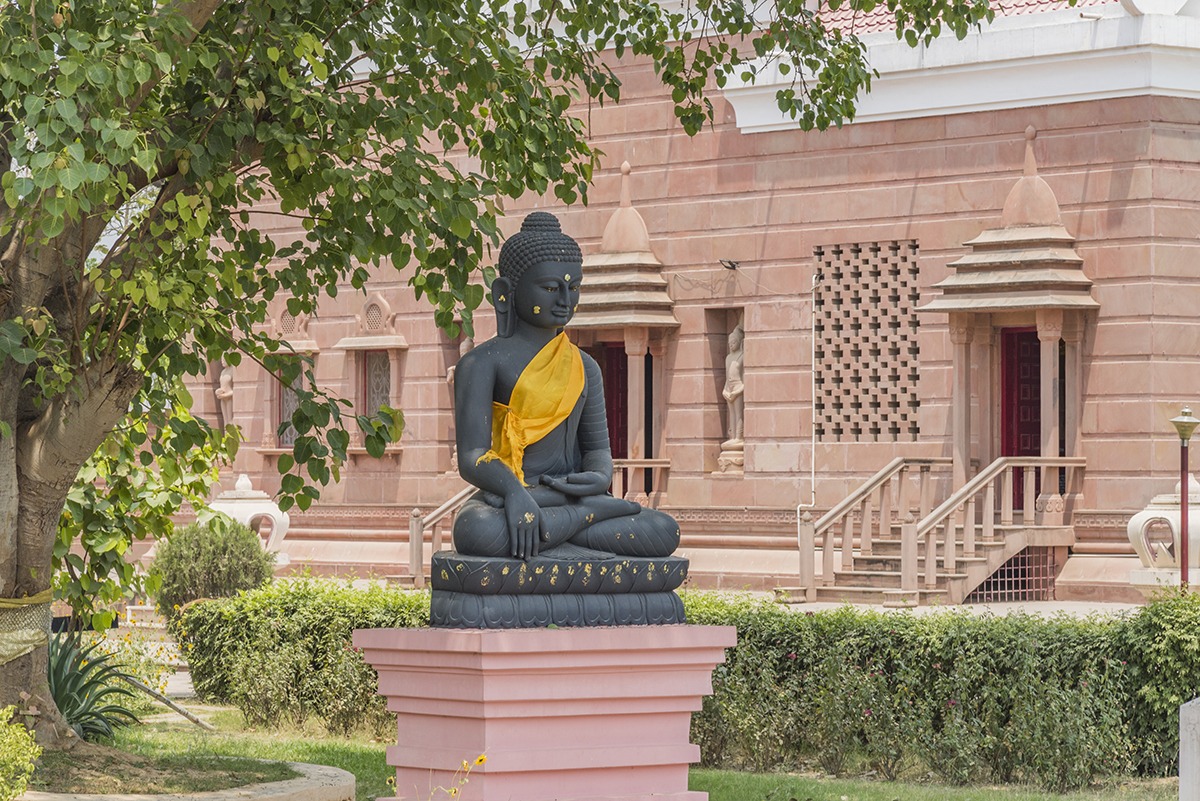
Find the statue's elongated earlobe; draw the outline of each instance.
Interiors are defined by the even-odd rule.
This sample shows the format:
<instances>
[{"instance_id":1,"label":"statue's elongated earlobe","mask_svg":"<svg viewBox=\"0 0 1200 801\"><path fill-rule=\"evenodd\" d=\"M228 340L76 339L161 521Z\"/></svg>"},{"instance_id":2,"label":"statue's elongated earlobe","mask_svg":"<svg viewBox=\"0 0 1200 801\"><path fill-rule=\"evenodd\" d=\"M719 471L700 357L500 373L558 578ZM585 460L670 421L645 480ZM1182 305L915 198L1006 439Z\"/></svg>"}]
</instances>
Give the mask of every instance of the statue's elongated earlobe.
<instances>
[{"instance_id":1,"label":"statue's elongated earlobe","mask_svg":"<svg viewBox=\"0 0 1200 801\"><path fill-rule=\"evenodd\" d=\"M515 330L516 318L514 307L514 288L509 280L503 277L497 277L491 287L493 304L496 312L497 326L497 336L504 338L512 336Z\"/></svg>"}]
</instances>

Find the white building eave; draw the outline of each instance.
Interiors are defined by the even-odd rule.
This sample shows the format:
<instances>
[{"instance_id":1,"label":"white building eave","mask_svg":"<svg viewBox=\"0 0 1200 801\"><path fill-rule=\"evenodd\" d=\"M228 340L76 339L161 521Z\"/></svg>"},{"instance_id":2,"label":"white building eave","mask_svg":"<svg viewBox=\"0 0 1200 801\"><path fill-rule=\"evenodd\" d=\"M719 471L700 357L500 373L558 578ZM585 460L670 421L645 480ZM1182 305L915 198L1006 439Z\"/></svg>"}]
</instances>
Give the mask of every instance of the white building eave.
<instances>
[{"instance_id":1,"label":"white building eave","mask_svg":"<svg viewBox=\"0 0 1200 801\"><path fill-rule=\"evenodd\" d=\"M1152 14L1131 17L1118 3L1087 9L1087 18L1076 9L1002 18L959 41L946 35L926 47L912 48L888 32L863 36L868 52L868 63L879 72L870 92L859 99L855 123L872 122L1145 95L1200 98L1200 18L1182 15ZM737 125L744 134L797 129L797 124L778 110L774 93L791 85L792 78L766 68L753 85L732 85L723 93L735 110Z\"/></svg>"}]
</instances>

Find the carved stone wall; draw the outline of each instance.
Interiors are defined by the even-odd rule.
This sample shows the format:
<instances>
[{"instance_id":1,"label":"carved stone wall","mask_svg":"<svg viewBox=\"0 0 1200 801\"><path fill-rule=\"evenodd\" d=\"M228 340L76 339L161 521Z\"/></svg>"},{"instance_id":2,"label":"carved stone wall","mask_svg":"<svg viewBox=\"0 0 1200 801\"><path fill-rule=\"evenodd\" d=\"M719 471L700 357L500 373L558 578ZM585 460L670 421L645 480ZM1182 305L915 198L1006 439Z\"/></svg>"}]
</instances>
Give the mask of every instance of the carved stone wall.
<instances>
[{"instance_id":1,"label":"carved stone wall","mask_svg":"<svg viewBox=\"0 0 1200 801\"><path fill-rule=\"evenodd\" d=\"M919 434L917 413L920 403L917 388L919 374L918 325L915 309L919 296L916 240L818 246L813 250L818 277L814 291L815 378L816 430L820 440L830 442L882 442L915 441Z\"/></svg>"}]
</instances>

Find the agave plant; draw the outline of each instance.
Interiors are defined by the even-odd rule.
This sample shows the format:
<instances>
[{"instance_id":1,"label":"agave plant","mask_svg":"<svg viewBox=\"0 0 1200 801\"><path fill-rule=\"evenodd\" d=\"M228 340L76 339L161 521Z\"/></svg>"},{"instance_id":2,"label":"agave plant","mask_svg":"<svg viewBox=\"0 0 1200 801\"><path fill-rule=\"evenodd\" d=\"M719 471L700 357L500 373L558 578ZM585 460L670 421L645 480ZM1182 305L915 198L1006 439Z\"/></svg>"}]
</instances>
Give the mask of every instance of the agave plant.
<instances>
[{"instance_id":1,"label":"agave plant","mask_svg":"<svg viewBox=\"0 0 1200 801\"><path fill-rule=\"evenodd\" d=\"M79 737L88 741L111 737L115 728L139 722L136 715L116 702L121 697L134 697L134 693L128 688L114 683L129 677L128 673L112 661L112 655L99 650L100 642L84 646L78 634L58 634L51 639L49 651L49 684L52 696L60 712Z\"/></svg>"}]
</instances>

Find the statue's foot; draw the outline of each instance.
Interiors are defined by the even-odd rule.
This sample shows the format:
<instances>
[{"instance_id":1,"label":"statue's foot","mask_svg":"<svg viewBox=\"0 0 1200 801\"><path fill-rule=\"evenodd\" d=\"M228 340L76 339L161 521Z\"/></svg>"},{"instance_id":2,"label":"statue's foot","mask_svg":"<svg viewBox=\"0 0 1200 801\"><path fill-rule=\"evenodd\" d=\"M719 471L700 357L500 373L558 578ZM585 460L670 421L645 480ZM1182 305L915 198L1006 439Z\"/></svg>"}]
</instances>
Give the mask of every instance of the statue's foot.
<instances>
[{"instance_id":1,"label":"statue's foot","mask_svg":"<svg viewBox=\"0 0 1200 801\"><path fill-rule=\"evenodd\" d=\"M637 515L641 510L641 506L637 503L606 495L584 497L566 506L546 508L542 510L542 537L543 547L552 548L573 539L581 532L601 522L619 517Z\"/></svg>"},{"instance_id":2,"label":"statue's foot","mask_svg":"<svg viewBox=\"0 0 1200 801\"><path fill-rule=\"evenodd\" d=\"M572 539L573 543L590 548L611 552L621 556L658 557L671 555L680 543L680 528L674 518L667 514L654 509L641 509L637 514L615 518L599 522L582 531Z\"/></svg>"},{"instance_id":3,"label":"statue's foot","mask_svg":"<svg viewBox=\"0 0 1200 801\"><path fill-rule=\"evenodd\" d=\"M602 561L616 558L615 554L586 547L570 542L564 542L554 547L541 550L539 554L535 559L542 558L554 560L569 560Z\"/></svg>"}]
</instances>

